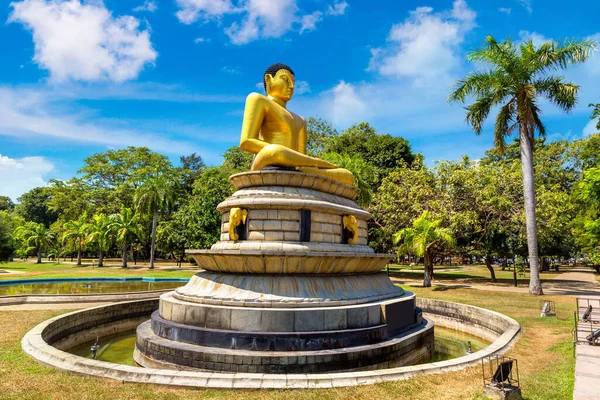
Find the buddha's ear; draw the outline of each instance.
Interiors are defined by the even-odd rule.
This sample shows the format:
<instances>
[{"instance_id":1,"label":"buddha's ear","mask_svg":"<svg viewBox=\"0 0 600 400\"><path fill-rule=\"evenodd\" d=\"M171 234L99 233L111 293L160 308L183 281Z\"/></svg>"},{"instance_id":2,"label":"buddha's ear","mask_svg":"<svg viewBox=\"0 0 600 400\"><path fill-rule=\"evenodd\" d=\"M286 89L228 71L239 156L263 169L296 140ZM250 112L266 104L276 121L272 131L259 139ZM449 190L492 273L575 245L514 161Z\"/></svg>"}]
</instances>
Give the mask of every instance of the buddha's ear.
<instances>
[{"instance_id":1,"label":"buddha's ear","mask_svg":"<svg viewBox=\"0 0 600 400\"><path fill-rule=\"evenodd\" d=\"M271 83L273 79L273 76L269 74L265 74L264 78L266 83L266 94L268 95L270 92Z\"/></svg>"}]
</instances>

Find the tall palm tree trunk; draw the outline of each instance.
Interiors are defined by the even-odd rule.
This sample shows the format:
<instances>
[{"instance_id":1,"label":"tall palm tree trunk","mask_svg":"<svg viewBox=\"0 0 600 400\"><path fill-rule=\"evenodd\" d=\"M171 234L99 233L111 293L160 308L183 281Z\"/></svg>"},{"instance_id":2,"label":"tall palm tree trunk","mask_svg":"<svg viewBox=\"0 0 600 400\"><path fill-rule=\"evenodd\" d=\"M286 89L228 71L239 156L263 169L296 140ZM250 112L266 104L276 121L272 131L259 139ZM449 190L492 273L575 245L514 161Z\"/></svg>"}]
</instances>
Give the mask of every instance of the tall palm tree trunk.
<instances>
[{"instance_id":1,"label":"tall palm tree trunk","mask_svg":"<svg viewBox=\"0 0 600 400\"><path fill-rule=\"evenodd\" d=\"M431 255L428 250L425 250L424 255L424 278L423 287L431 287L431 283L433 276L433 266L432 259Z\"/></svg>"},{"instance_id":2,"label":"tall palm tree trunk","mask_svg":"<svg viewBox=\"0 0 600 400\"><path fill-rule=\"evenodd\" d=\"M37 252L37 264L41 264L42 260L41 259L41 249L38 245Z\"/></svg>"},{"instance_id":3,"label":"tall palm tree trunk","mask_svg":"<svg viewBox=\"0 0 600 400\"><path fill-rule=\"evenodd\" d=\"M127 268L127 244L126 240L123 240L122 259L122 268Z\"/></svg>"},{"instance_id":4,"label":"tall palm tree trunk","mask_svg":"<svg viewBox=\"0 0 600 400\"><path fill-rule=\"evenodd\" d=\"M543 293L540 281L538 261L538 248L534 183L533 158L533 143L526 124L521 122L519 129L520 129L520 145L524 196L528 249L528 255L530 267L530 278L529 293L533 295L542 295Z\"/></svg>"},{"instance_id":5,"label":"tall palm tree trunk","mask_svg":"<svg viewBox=\"0 0 600 400\"><path fill-rule=\"evenodd\" d=\"M79 244L77 256L77 261L76 265L79 266L81 266L81 244Z\"/></svg>"},{"instance_id":6,"label":"tall palm tree trunk","mask_svg":"<svg viewBox=\"0 0 600 400\"><path fill-rule=\"evenodd\" d=\"M99 252L99 254L98 267L103 267L103 259L104 255L103 253L103 249L100 249Z\"/></svg>"},{"instance_id":7,"label":"tall palm tree trunk","mask_svg":"<svg viewBox=\"0 0 600 400\"><path fill-rule=\"evenodd\" d=\"M149 269L154 269L154 254L155 250L156 230L157 226L158 212L155 211L153 216L152 227L152 236L151 241L150 258Z\"/></svg>"}]
</instances>

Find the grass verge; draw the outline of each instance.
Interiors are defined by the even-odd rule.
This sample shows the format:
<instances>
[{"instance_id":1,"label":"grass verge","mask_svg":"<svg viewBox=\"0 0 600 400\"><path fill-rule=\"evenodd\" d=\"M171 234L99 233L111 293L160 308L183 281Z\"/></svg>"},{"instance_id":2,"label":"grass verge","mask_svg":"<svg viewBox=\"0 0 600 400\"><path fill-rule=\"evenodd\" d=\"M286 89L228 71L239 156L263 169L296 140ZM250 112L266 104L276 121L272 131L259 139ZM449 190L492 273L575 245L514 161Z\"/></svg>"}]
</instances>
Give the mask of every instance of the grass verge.
<instances>
[{"instance_id":1,"label":"grass verge","mask_svg":"<svg viewBox=\"0 0 600 400\"><path fill-rule=\"evenodd\" d=\"M20 347L20 340L25 333L39 322L61 313L63 311L8 311L0 309L0 399L105 399L109 400L126 399L282 399L302 400L317 399L481 399L483 392L480 367L474 367L461 371L437 375L421 376L409 380L350 388L315 390L235 390L189 389L137 384L121 383L109 380L78 376L42 367L23 354ZM571 315L574 305L573 298L562 296L545 296L544 299L555 300L558 318L539 318L539 298L523 294L461 289L417 288L410 287L417 296L471 304L491 309L513 317L522 325L523 331L519 340L509 355L518 359L522 390L525 399L567 399L572 395L574 378L574 361L571 344Z\"/></svg>"}]
</instances>

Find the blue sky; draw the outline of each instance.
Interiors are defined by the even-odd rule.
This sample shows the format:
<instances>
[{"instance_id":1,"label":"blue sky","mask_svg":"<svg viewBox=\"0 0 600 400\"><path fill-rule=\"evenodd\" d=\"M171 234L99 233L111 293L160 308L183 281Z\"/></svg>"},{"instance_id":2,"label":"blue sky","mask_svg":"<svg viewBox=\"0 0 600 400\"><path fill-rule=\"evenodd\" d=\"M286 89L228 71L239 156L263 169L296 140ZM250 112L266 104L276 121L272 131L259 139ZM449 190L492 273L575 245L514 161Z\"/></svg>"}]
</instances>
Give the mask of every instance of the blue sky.
<instances>
[{"instance_id":1,"label":"blue sky","mask_svg":"<svg viewBox=\"0 0 600 400\"><path fill-rule=\"evenodd\" d=\"M319 116L333 122L340 131L361 120L371 123L379 132L405 137L430 165L439 159L458 159L463 153L477 159L492 145L491 121L479 138L465 125L463 107L444 103L453 82L475 68L464 60L467 53L481 45L486 35L518 41L531 38L536 44L551 39L600 37L597 17L600 13L600 1L579 1L539 0L420 0L416 1L316 0L29 0L0 1L0 55L0 194L15 197L51 178L67 179L75 175L87 155L128 146L148 146L178 162L179 156L198 152L208 164L220 164L223 151L238 143L245 95L258 89L265 68L276 61L286 63L296 71L297 90L288 108L304 116ZM571 68L563 74L582 86L579 105L570 115L564 115L548 104L543 104L543 117L551 139L574 139L593 132L588 103L599 102L600 53L585 64Z\"/></svg>"}]
</instances>

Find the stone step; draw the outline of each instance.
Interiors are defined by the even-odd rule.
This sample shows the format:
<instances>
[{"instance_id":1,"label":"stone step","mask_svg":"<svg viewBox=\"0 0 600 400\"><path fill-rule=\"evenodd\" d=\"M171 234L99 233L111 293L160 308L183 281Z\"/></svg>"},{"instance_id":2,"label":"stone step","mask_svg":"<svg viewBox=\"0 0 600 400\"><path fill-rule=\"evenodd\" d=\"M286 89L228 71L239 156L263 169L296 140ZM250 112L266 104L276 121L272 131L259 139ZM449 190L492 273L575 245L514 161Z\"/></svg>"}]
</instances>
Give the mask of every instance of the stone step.
<instances>
[{"instance_id":1,"label":"stone step","mask_svg":"<svg viewBox=\"0 0 600 400\"><path fill-rule=\"evenodd\" d=\"M160 337L153 332L149 320L138 326L134 358L137 363L148 368L156 368L245 372L276 373L311 373L331 371L354 370L377 367L388 368L410 364L431 354L433 347L433 323L423 320L422 324L411 330L388 340L376 344L359 346L349 348L311 351L256 351L218 348L178 342Z\"/></svg>"}]
</instances>

